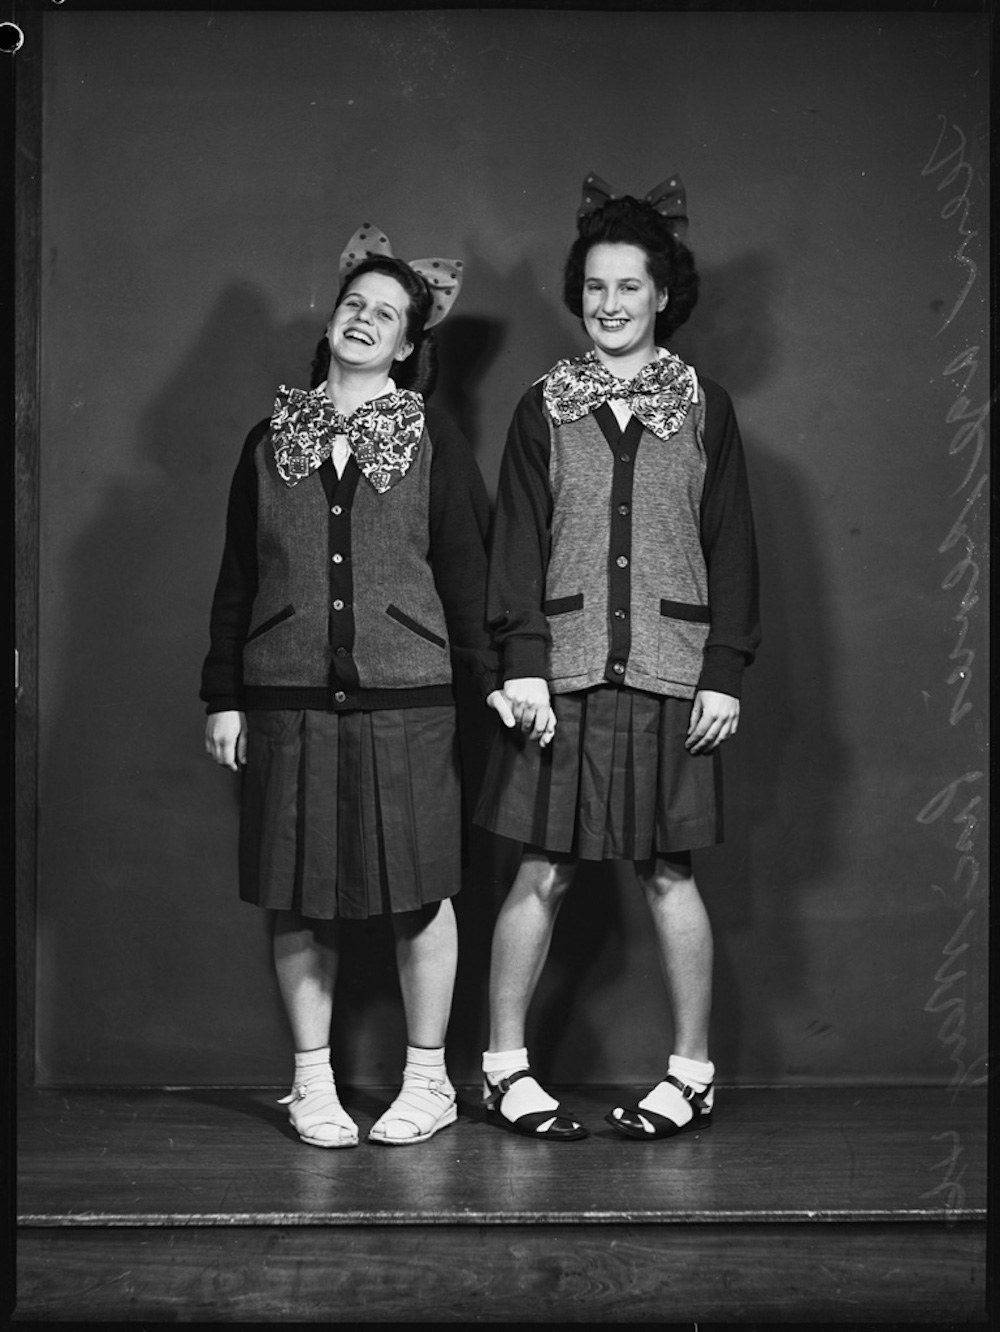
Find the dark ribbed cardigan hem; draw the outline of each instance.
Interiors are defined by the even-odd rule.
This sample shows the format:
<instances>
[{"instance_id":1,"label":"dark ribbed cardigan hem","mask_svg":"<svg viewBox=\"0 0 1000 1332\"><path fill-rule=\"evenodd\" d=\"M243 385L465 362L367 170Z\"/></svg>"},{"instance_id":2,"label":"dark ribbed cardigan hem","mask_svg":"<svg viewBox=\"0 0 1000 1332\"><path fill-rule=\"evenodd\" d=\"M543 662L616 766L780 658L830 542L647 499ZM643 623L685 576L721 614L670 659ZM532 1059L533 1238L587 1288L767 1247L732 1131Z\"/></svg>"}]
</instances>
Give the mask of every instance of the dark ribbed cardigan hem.
<instances>
[{"instance_id":1,"label":"dark ribbed cardigan hem","mask_svg":"<svg viewBox=\"0 0 1000 1332\"><path fill-rule=\"evenodd\" d=\"M239 698L215 697L207 700L206 710L209 714L226 710L255 711L311 709L327 711L378 710L455 705L454 691L450 683L429 686L398 689L362 689L349 692L333 688L284 686L247 686Z\"/></svg>"}]
</instances>

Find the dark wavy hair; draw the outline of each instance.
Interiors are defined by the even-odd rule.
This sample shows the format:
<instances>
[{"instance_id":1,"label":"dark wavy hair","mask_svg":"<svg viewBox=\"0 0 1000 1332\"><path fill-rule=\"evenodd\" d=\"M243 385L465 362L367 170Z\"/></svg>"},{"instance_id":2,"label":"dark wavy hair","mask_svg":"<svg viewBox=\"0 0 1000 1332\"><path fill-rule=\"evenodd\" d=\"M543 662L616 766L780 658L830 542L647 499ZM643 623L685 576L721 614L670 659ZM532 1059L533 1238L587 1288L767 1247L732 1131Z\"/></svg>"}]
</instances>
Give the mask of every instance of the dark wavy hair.
<instances>
[{"instance_id":1,"label":"dark wavy hair","mask_svg":"<svg viewBox=\"0 0 1000 1332\"><path fill-rule=\"evenodd\" d=\"M392 377L398 387L412 389L426 398L432 392L437 375L436 347L433 332L424 328L432 310L433 299L430 289L424 278L403 261L389 256L373 256L360 263L347 275L337 295L334 310L341 304L354 281L367 272L383 273L397 280L406 293L408 300L406 312L406 338L414 348L405 360L393 362ZM315 388L326 382L329 371L331 352L325 331L317 345L311 367L310 387Z\"/></svg>"},{"instance_id":2,"label":"dark wavy hair","mask_svg":"<svg viewBox=\"0 0 1000 1332\"><path fill-rule=\"evenodd\" d=\"M579 220L579 234L570 249L565 266L563 297L566 307L576 316L582 318L582 299L586 258L591 248L598 243L627 243L644 250L649 274L658 290L666 290L670 296L667 305L657 316L653 330L656 343L664 343L690 316L697 302L699 282L693 254L684 243L674 238L669 221L649 204L627 195L610 201Z\"/></svg>"}]
</instances>

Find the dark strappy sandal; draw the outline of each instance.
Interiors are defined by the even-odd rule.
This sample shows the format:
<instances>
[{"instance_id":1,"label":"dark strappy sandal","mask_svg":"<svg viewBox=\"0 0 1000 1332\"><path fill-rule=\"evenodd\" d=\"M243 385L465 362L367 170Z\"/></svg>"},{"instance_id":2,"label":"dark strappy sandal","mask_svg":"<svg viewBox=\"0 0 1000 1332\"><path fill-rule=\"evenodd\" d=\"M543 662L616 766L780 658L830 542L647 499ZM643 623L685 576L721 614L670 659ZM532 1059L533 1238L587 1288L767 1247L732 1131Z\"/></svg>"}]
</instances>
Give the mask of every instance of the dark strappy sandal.
<instances>
[{"instance_id":1,"label":"dark strappy sandal","mask_svg":"<svg viewBox=\"0 0 1000 1332\"><path fill-rule=\"evenodd\" d=\"M554 1109L527 1113L515 1120L507 1119L500 1107L500 1101L513 1083L525 1077L532 1076L529 1069L525 1068L499 1080L490 1090L483 1102L483 1110L487 1121L516 1134L541 1140L561 1142L578 1140L588 1136L588 1130L558 1106ZM551 1120L545 1129L540 1128Z\"/></svg>"},{"instance_id":2,"label":"dark strappy sandal","mask_svg":"<svg viewBox=\"0 0 1000 1332\"><path fill-rule=\"evenodd\" d=\"M629 1138L647 1140L665 1139L682 1132L707 1128L712 1123L712 1107L705 1102L712 1090L712 1083L702 1091L698 1091L668 1073L663 1080L675 1086L692 1108L692 1117L687 1123L680 1125L659 1113L638 1106L616 1107L604 1118L615 1129Z\"/></svg>"}]
</instances>

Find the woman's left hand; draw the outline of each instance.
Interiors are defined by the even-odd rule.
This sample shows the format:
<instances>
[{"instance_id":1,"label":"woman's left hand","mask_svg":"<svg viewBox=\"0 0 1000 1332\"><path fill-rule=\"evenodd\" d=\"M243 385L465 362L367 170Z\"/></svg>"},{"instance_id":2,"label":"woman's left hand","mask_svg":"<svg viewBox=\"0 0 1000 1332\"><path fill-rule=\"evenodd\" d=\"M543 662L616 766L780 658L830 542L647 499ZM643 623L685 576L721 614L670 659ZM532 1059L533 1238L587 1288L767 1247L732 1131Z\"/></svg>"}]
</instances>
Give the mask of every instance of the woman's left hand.
<instances>
[{"instance_id":1,"label":"woman's left hand","mask_svg":"<svg viewBox=\"0 0 1000 1332\"><path fill-rule=\"evenodd\" d=\"M506 728L512 728L516 725L514 715L506 696L502 690L494 690L486 697L486 705L498 713L500 719Z\"/></svg>"},{"instance_id":2,"label":"woman's left hand","mask_svg":"<svg viewBox=\"0 0 1000 1332\"><path fill-rule=\"evenodd\" d=\"M695 695L685 746L692 754L712 752L721 742L734 736L737 732L740 713L740 701L733 696L709 690L699 690Z\"/></svg>"}]
</instances>

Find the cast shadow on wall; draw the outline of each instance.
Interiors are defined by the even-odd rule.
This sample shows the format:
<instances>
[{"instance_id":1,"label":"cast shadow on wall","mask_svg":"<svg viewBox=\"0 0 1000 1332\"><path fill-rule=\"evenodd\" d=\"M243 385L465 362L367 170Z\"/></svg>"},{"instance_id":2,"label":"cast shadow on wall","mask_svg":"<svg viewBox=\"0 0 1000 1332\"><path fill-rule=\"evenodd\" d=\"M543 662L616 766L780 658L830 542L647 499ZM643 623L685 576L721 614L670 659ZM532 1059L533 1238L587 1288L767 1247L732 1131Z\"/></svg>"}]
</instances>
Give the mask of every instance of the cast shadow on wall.
<instances>
[{"instance_id":1,"label":"cast shadow on wall","mask_svg":"<svg viewBox=\"0 0 1000 1332\"><path fill-rule=\"evenodd\" d=\"M276 379L296 373L264 295L249 283L223 292L191 346L165 381L158 376L148 401L123 395L112 433L89 447L101 451L103 486L89 523L56 573L61 652L54 669L48 745L40 757L40 776L59 821L43 846L47 870L40 894L40 1025L52 1035L41 1059L65 1080L147 1083L239 1079L239 1051L253 1048L247 1014L260 1009L265 956L235 895L235 779L209 762L202 741L203 709L197 697L211 595L221 553L229 479L248 428L269 411ZM245 1080L261 1075L258 1057L251 1054Z\"/></svg>"}]
</instances>

